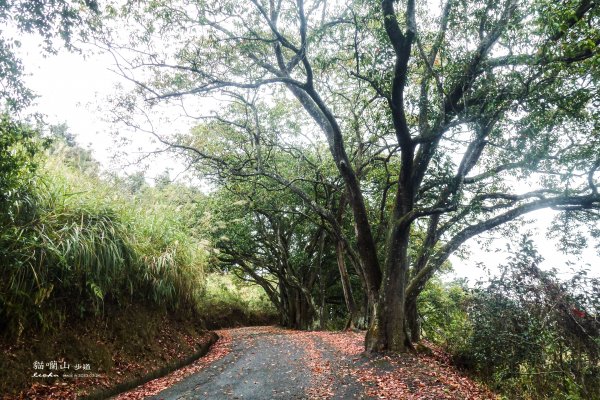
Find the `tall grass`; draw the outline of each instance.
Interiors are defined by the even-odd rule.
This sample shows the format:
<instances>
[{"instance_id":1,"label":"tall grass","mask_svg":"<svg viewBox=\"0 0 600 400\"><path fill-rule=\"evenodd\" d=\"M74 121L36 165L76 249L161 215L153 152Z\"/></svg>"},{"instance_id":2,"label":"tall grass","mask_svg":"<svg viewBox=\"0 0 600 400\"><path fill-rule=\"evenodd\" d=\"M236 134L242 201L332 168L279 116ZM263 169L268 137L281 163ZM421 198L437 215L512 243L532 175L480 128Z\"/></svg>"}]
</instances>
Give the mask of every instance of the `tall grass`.
<instances>
[{"instance_id":1,"label":"tall grass","mask_svg":"<svg viewBox=\"0 0 600 400\"><path fill-rule=\"evenodd\" d=\"M204 250L190 233L175 209L164 204L148 204L120 194L120 190L96 177L85 175L67 166L57 155L46 162L26 191L8 205L0 220L0 272L3 278L0 282L0 330L18 335L27 328L47 329L59 325L70 315L102 314L106 303L121 305L137 300L173 309L194 306L202 291L205 257Z\"/></svg>"}]
</instances>

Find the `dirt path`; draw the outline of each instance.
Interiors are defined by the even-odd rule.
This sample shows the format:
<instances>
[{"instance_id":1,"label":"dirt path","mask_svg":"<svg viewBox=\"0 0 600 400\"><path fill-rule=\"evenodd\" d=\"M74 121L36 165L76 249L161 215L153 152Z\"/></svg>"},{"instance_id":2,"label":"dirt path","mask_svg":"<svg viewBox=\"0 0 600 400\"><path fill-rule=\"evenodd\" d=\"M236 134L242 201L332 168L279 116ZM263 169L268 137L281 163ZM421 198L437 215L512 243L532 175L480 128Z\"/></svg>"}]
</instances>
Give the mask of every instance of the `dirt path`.
<instances>
[{"instance_id":1,"label":"dirt path","mask_svg":"<svg viewBox=\"0 0 600 400\"><path fill-rule=\"evenodd\" d=\"M149 383L133 391L118 396L117 400L126 400L143 398L156 400L215 399L394 399L414 400L419 399L494 399L494 395L460 374L437 357L432 356L412 355L368 357L362 353L364 336L360 333L300 332L271 327L250 327L219 331L221 339L206 357L172 375Z\"/></svg>"}]
</instances>

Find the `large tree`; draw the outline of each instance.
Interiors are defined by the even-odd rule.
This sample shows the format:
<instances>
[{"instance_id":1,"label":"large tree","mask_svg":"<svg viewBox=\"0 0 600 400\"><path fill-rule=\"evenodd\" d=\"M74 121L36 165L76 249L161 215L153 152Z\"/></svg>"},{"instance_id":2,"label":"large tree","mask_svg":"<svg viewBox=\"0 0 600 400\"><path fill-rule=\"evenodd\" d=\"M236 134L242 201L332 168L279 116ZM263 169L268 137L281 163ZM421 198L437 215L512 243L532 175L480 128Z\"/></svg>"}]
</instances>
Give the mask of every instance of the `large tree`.
<instances>
[{"instance_id":1,"label":"large tree","mask_svg":"<svg viewBox=\"0 0 600 400\"><path fill-rule=\"evenodd\" d=\"M372 307L365 349L403 351L418 337L416 299L428 280L467 239L508 224L533 211L549 207L563 212L563 222L597 222L600 197L597 187L600 167L599 78L600 7L592 0L510 0L492 1L446 0L442 4L404 0L330 2L322 0L177 1L157 0L141 6L128 5L123 13L129 21L131 43L119 43L114 34L107 42L125 76L138 84L138 95L149 105L167 103L183 105L186 114L215 121L245 134L248 146L216 149L209 141L191 143L159 138L201 161L237 175L261 174L300 198L319 215L358 261L358 267ZM276 136L283 142L289 139L284 128L295 120L304 125L299 130L307 135L318 130L327 143L333 161L345 187L344 199L355 227L351 238L340 228L335 210L316 204L295 180L303 178L274 169L266 161L265 139ZM247 104L250 98L259 98L271 117L267 122L246 111L231 119L227 106L202 116L206 103L196 99L209 97L227 103ZM122 119L132 118L137 106L133 96L118 103L127 107ZM160 135L147 123L146 129Z\"/></svg>"}]
</instances>

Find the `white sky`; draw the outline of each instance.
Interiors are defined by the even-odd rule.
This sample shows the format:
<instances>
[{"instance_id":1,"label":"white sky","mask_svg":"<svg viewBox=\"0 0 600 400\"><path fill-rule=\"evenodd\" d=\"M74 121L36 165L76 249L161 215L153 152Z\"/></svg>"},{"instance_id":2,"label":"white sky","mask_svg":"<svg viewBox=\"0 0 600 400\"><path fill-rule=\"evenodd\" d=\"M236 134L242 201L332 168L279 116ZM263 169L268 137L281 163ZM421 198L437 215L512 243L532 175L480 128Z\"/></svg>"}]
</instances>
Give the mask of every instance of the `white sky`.
<instances>
[{"instance_id":1,"label":"white sky","mask_svg":"<svg viewBox=\"0 0 600 400\"><path fill-rule=\"evenodd\" d=\"M32 37L23 37L20 55L23 60L27 75L25 83L39 95L36 106L30 111L38 111L48 116L47 121L51 123L59 123L66 122L72 133L76 134L78 143L93 150L94 157L100 161L105 168L124 171L126 160L116 163L112 158L115 146L111 132L115 129L106 120L105 110L99 109L98 105L104 105L107 97L114 93L116 84L121 84L126 87L132 87L116 74L110 71L113 61L109 55L88 55L84 60L83 56L62 51L56 56L43 56L38 45L39 41ZM575 267L589 265L590 275L600 276L600 258L591 244L578 260L572 255L566 256L557 252L553 242L545 238L545 228L549 226L553 216L552 211L542 211L533 214L537 221L533 226L524 227L536 232L534 239L542 256L547 260L542 264L543 269L554 267L566 273L572 268L566 266L568 261L576 262ZM505 251L489 251L481 250L475 240L470 240L466 245L472 254L468 260L463 261L454 256L450 258L455 268L454 277L468 277L472 283L482 276L482 272L474 266L480 261L493 270L496 266L505 261L508 255ZM131 144L125 147L118 145L118 150L139 155L141 150L149 150L155 147L148 136L136 134ZM170 167L176 174L184 168L171 159L164 159L152 162L148 174L150 178ZM505 241L500 238L492 248L505 249ZM129 168L130 173L141 168L133 166ZM521 233L516 232L515 237L519 237Z\"/></svg>"},{"instance_id":2,"label":"white sky","mask_svg":"<svg viewBox=\"0 0 600 400\"><path fill-rule=\"evenodd\" d=\"M23 45L18 53L24 62L25 70L27 75L25 79L27 85L39 96L33 109L47 115L47 121L54 124L66 122L72 132L76 134L79 144L85 147L92 145L95 156L105 164L108 162L109 156L108 148L112 143L107 133L110 128L108 124L104 123L100 114L95 108L95 104L109 94L115 82L115 75L106 68L108 58L99 56L93 56L86 60L80 55L62 51L57 55L44 56L38 45L38 40L30 36L22 38Z\"/></svg>"},{"instance_id":3,"label":"white sky","mask_svg":"<svg viewBox=\"0 0 600 400\"><path fill-rule=\"evenodd\" d=\"M106 99L118 92L117 84L131 90L132 84L112 71L114 61L110 55L93 52L91 47L83 54L76 54L61 49L57 55L45 55L41 50L39 38L31 35L21 37L22 46L17 53L23 61L26 75L25 82L38 96L29 112L39 112L45 115L46 122L53 124L66 123L71 133L75 134L79 145L92 150L95 157L106 170L129 174L143 169L150 180L167 169L173 170L172 176L183 170L183 166L164 156L151 159L140 165L131 165L132 161L159 147L153 139L147 135L111 123ZM121 132L120 137L127 137L130 142L126 144L122 142L116 143L114 132ZM121 157L122 153L127 153L129 157Z\"/></svg>"}]
</instances>

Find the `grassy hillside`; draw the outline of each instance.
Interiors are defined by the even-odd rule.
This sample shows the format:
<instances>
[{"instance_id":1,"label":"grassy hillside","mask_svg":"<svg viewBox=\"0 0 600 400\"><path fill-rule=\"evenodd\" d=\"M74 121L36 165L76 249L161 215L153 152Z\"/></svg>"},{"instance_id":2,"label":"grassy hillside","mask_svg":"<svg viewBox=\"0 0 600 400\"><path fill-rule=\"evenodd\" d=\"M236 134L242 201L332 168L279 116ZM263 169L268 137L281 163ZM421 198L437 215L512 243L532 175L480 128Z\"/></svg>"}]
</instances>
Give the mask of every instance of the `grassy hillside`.
<instances>
[{"instance_id":1,"label":"grassy hillside","mask_svg":"<svg viewBox=\"0 0 600 400\"><path fill-rule=\"evenodd\" d=\"M272 310L256 288L245 286L224 275L216 275L207 283L206 273L210 260L209 243L198 234L194 203L202 198L201 193L166 182L151 188L140 175L129 179L102 177L90 153L60 137L51 144L26 125L14 123L5 117L1 123L0 170L4 172L0 181L0 275L0 346L3 350L0 362L2 393L44 393L38 388L56 385L57 379L33 379L33 363L61 360L89 364L101 378L71 385L80 388L120 381L130 375L136 376L170 361L194 352L196 343L202 342L206 329L272 320ZM249 300L239 300L241 291L249 295Z\"/></svg>"},{"instance_id":2,"label":"grassy hillside","mask_svg":"<svg viewBox=\"0 0 600 400\"><path fill-rule=\"evenodd\" d=\"M1 296L3 329L17 336L27 328L45 329L55 327L68 316L101 315L106 303L125 304L138 300L172 310L193 306L202 291L206 252L194 237L189 234L174 210L164 207L158 211L130 200L119 194L119 190L98 179L74 171L65 165L60 158L55 157L45 161L26 192L12 202L9 216L3 218L0 238L2 275L7 278L2 281Z\"/></svg>"}]
</instances>

